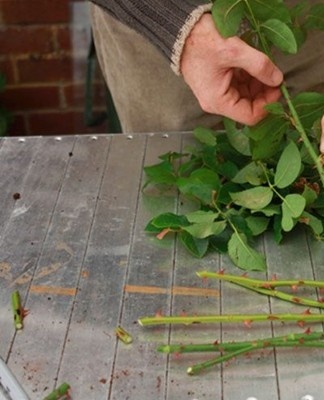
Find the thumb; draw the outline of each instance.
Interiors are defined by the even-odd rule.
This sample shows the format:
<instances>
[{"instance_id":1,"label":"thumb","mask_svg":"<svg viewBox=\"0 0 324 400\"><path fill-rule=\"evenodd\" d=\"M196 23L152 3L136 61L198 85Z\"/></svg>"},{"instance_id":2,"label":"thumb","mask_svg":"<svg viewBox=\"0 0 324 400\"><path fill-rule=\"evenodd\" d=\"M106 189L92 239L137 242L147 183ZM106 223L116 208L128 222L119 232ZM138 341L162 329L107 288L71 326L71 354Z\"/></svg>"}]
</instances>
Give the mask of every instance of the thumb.
<instances>
[{"instance_id":1,"label":"thumb","mask_svg":"<svg viewBox=\"0 0 324 400\"><path fill-rule=\"evenodd\" d=\"M236 67L243 69L247 72L252 76L264 84L273 87L279 86L283 80L283 74L279 68L263 53L257 50L250 46L240 39L241 43L240 46L240 50L236 59Z\"/></svg>"}]
</instances>

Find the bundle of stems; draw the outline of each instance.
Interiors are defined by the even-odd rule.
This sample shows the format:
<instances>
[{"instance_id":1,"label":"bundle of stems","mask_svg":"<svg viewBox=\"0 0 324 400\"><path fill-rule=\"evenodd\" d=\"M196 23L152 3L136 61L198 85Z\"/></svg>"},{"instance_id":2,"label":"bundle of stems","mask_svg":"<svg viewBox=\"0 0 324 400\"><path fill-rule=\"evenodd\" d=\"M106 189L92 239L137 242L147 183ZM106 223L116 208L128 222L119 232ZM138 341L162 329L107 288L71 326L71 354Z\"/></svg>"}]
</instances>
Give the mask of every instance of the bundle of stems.
<instances>
[{"instance_id":1,"label":"bundle of stems","mask_svg":"<svg viewBox=\"0 0 324 400\"><path fill-rule=\"evenodd\" d=\"M209 352L221 352L221 355L212 358L206 361L190 366L187 370L188 375L196 375L214 366L234 358L240 355L248 353L254 350L272 347L291 347L295 348L300 347L309 347L324 348L324 332L314 332L312 333L307 330L306 332L299 334L293 333L288 335L277 337L272 337L268 338L237 342L229 342L219 343L217 342L209 344L165 345L157 347L159 352L170 354L171 353Z\"/></svg>"},{"instance_id":2,"label":"bundle of stems","mask_svg":"<svg viewBox=\"0 0 324 400\"><path fill-rule=\"evenodd\" d=\"M191 366L187 369L187 373L191 375L195 375L209 368L256 349L263 349L269 347L309 347L324 348L324 332L312 332L308 329L304 333L298 334L294 333L284 336L274 337L238 342L230 342L220 343L217 341L213 343L201 344L173 344L159 346L158 351L164 353L214 352L219 351L221 355L195 365ZM166 324L181 324L214 323L243 322L249 325L253 322L260 321L296 321L301 327L307 322L317 322L324 321L324 314L319 313L313 314L307 309L301 313L267 314L243 314L203 315L181 316L161 316L160 314L152 317L143 317L138 320L139 324L143 326L148 326ZM324 288L324 282L322 281L300 279L288 280L265 280L253 279L242 276L227 275L221 272L198 271L197 275L202 278L211 278L223 280L233 283L257 293L278 298L278 299L310 307L324 308L324 303L320 300L316 300L300 297L276 290L276 287L291 287L295 290L299 287Z\"/></svg>"}]
</instances>

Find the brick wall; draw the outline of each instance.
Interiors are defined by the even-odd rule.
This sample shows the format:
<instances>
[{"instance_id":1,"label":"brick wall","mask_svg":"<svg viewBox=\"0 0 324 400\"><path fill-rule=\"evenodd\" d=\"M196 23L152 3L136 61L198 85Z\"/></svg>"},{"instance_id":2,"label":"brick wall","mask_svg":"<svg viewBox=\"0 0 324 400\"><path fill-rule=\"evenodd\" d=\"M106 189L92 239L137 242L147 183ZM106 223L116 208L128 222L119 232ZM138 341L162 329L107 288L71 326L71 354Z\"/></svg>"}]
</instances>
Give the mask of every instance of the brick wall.
<instances>
[{"instance_id":1,"label":"brick wall","mask_svg":"<svg viewBox=\"0 0 324 400\"><path fill-rule=\"evenodd\" d=\"M13 113L14 121L10 128L9 135L32 135L65 134L104 132L108 131L106 121L95 127L90 128L84 123L85 89L87 58L90 36L90 28L87 1L57 0L0 0L0 71L6 75L7 83L5 92L0 94L0 103ZM95 77L93 87L95 113L102 113L105 109L105 94L103 81L99 71Z\"/></svg>"}]
</instances>

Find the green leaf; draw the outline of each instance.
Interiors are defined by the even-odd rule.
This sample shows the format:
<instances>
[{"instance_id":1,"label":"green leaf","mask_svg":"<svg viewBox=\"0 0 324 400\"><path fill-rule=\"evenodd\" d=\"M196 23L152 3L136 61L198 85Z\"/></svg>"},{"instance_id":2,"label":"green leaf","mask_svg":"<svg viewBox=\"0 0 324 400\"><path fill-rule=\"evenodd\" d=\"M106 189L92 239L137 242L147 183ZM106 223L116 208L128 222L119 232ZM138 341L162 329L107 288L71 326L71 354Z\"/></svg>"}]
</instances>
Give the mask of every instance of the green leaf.
<instances>
[{"instance_id":1,"label":"green leaf","mask_svg":"<svg viewBox=\"0 0 324 400\"><path fill-rule=\"evenodd\" d=\"M299 116L300 120L302 124L305 128L311 128L317 119L321 118L324 113L324 94L313 92L305 92L297 95L291 100Z\"/></svg>"},{"instance_id":2,"label":"green leaf","mask_svg":"<svg viewBox=\"0 0 324 400\"><path fill-rule=\"evenodd\" d=\"M232 211L228 214L227 215L231 224L230 225L235 227L234 231L235 230L243 234L248 238L252 237L253 233L249 227L246 220L246 216L241 215L236 209L234 212Z\"/></svg>"},{"instance_id":3,"label":"green leaf","mask_svg":"<svg viewBox=\"0 0 324 400\"><path fill-rule=\"evenodd\" d=\"M273 216L278 215L281 213L280 208L280 206L276 204L269 204L268 206L260 210L256 210L255 212L259 212L263 214L268 217L272 217ZM253 211L252 212L253 214Z\"/></svg>"},{"instance_id":4,"label":"green leaf","mask_svg":"<svg viewBox=\"0 0 324 400\"><path fill-rule=\"evenodd\" d=\"M318 194L311 188L307 185L305 185L304 188L302 195L305 198L306 202L306 206L310 206L311 205L317 200L318 196Z\"/></svg>"},{"instance_id":5,"label":"green leaf","mask_svg":"<svg viewBox=\"0 0 324 400\"><path fill-rule=\"evenodd\" d=\"M228 252L229 256L235 265L245 270L251 270L264 271L266 268L266 264L265 259L263 255L254 250L251 246L248 245L247 240L245 235L240 233L234 232L229 241L228 246Z\"/></svg>"},{"instance_id":6,"label":"green leaf","mask_svg":"<svg viewBox=\"0 0 324 400\"><path fill-rule=\"evenodd\" d=\"M217 194L217 204L220 204L227 205L232 202L231 193L238 192L241 190L241 186L235 183L231 182L226 182L221 186L219 191Z\"/></svg>"},{"instance_id":7,"label":"green leaf","mask_svg":"<svg viewBox=\"0 0 324 400\"><path fill-rule=\"evenodd\" d=\"M176 180L175 174L174 173L172 163L171 165L168 161L164 161L160 163L155 165L149 166L144 167L144 170L148 178L149 178L148 183L163 184L174 184Z\"/></svg>"},{"instance_id":8,"label":"green leaf","mask_svg":"<svg viewBox=\"0 0 324 400\"><path fill-rule=\"evenodd\" d=\"M283 51L294 55L297 51L297 43L294 35L290 28L283 22L277 19L269 19L262 24L260 28L270 42L271 42L278 48Z\"/></svg>"},{"instance_id":9,"label":"green leaf","mask_svg":"<svg viewBox=\"0 0 324 400\"><path fill-rule=\"evenodd\" d=\"M279 215L275 215L273 221L273 233L274 239L278 245L279 244L280 244L283 238L282 227L282 217Z\"/></svg>"},{"instance_id":10,"label":"green leaf","mask_svg":"<svg viewBox=\"0 0 324 400\"><path fill-rule=\"evenodd\" d=\"M203 239L213 235L219 235L226 227L226 221L217 221L212 223L208 222L196 223L186 227L182 228L191 235L196 238Z\"/></svg>"},{"instance_id":11,"label":"green leaf","mask_svg":"<svg viewBox=\"0 0 324 400\"><path fill-rule=\"evenodd\" d=\"M195 128L193 132L193 134L198 141L209 146L215 146L217 142L215 135L215 132L211 129L199 126L200 127Z\"/></svg>"},{"instance_id":12,"label":"green leaf","mask_svg":"<svg viewBox=\"0 0 324 400\"><path fill-rule=\"evenodd\" d=\"M316 4L311 7L306 23L306 27L310 29L317 29L324 30L324 4Z\"/></svg>"},{"instance_id":13,"label":"green leaf","mask_svg":"<svg viewBox=\"0 0 324 400\"><path fill-rule=\"evenodd\" d=\"M283 106L282 104L278 102L273 102L275 103L270 103L265 106L264 109L270 113L274 115L284 116L285 115L285 111Z\"/></svg>"},{"instance_id":14,"label":"green leaf","mask_svg":"<svg viewBox=\"0 0 324 400\"><path fill-rule=\"evenodd\" d=\"M323 232L323 222L319 219L313 215L305 211L300 215L299 222L303 223L309 226L313 231L315 235L321 235Z\"/></svg>"},{"instance_id":15,"label":"green leaf","mask_svg":"<svg viewBox=\"0 0 324 400\"><path fill-rule=\"evenodd\" d=\"M213 236L209 238L209 248L214 250L220 253L227 253L228 251L228 243L232 232L227 228L220 234L216 236Z\"/></svg>"},{"instance_id":16,"label":"green leaf","mask_svg":"<svg viewBox=\"0 0 324 400\"><path fill-rule=\"evenodd\" d=\"M168 213L164 213L159 215L151 220L150 224L157 228L162 229L166 228L177 229L190 225L190 224L186 217L182 215L179 215L169 212Z\"/></svg>"},{"instance_id":17,"label":"green leaf","mask_svg":"<svg viewBox=\"0 0 324 400\"><path fill-rule=\"evenodd\" d=\"M265 21L271 18L277 19L283 22L289 23L291 20L289 11L282 0L245 0L249 3L254 15L257 19L261 21Z\"/></svg>"},{"instance_id":18,"label":"green leaf","mask_svg":"<svg viewBox=\"0 0 324 400\"><path fill-rule=\"evenodd\" d=\"M291 231L295 224L297 218L301 215L304 210L306 204L306 200L303 196L296 194L288 194L284 199L282 206L282 222L281 220L282 229L287 232Z\"/></svg>"},{"instance_id":19,"label":"green leaf","mask_svg":"<svg viewBox=\"0 0 324 400\"><path fill-rule=\"evenodd\" d=\"M256 187L239 192L231 193L231 196L234 203L243 207L253 210L258 210L263 208L270 204L271 200L272 200L273 194L272 190L268 187L264 187L260 186L261 187Z\"/></svg>"},{"instance_id":20,"label":"green leaf","mask_svg":"<svg viewBox=\"0 0 324 400\"><path fill-rule=\"evenodd\" d=\"M213 211L209 211L197 210L198 211L194 211L187 214L185 216L190 223L212 223L219 215L219 213L214 213Z\"/></svg>"},{"instance_id":21,"label":"green leaf","mask_svg":"<svg viewBox=\"0 0 324 400\"><path fill-rule=\"evenodd\" d=\"M218 0L213 4L212 11L212 15L216 26L221 35L225 37L234 36L238 30L245 11L244 1L240 0Z\"/></svg>"},{"instance_id":22,"label":"green leaf","mask_svg":"<svg viewBox=\"0 0 324 400\"><path fill-rule=\"evenodd\" d=\"M205 255L208 249L209 241L208 239L200 239L192 237L188 232L184 231L181 231L179 235L181 241L185 247L192 255L196 257L201 258Z\"/></svg>"},{"instance_id":23,"label":"green leaf","mask_svg":"<svg viewBox=\"0 0 324 400\"><path fill-rule=\"evenodd\" d=\"M274 183L277 187L281 189L287 187L295 181L299 175L301 168L302 163L300 153L298 148L296 144L292 141L290 141L283 151L280 157L277 165L274 179Z\"/></svg>"},{"instance_id":24,"label":"green leaf","mask_svg":"<svg viewBox=\"0 0 324 400\"><path fill-rule=\"evenodd\" d=\"M226 161L219 164L217 170L218 173L225 178L230 180L238 173L239 169L232 161Z\"/></svg>"},{"instance_id":25,"label":"green leaf","mask_svg":"<svg viewBox=\"0 0 324 400\"><path fill-rule=\"evenodd\" d=\"M232 180L232 182L237 183L243 184L244 183L249 183L254 186L260 185L265 182L264 181L265 179L263 170L261 166L257 163L253 161L252 162L248 164L240 170L239 171Z\"/></svg>"},{"instance_id":26,"label":"green leaf","mask_svg":"<svg viewBox=\"0 0 324 400\"><path fill-rule=\"evenodd\" d=\"M229 142L233 148L239 152L239 153L244 155L249 156L251 155L249 139L245 132L241 129L237 129L235 122L227 118L223 119L224 126L226 130L226 134Z\"/></svg>"},{"instance_id":27,"label":"green leaf","mask_svg":"<svg viewBox=\"0 0 324 400\"><path fill-rule=\"evenodd\" d=\"M255 126L248 128L249 132L249 136L251 140L252 158L255 160L260 160L267 159L275 155L278 151L282 142L283 137L286 132L289 125L289 122L283 119L279 116L273 115L269 115Z\"/></svg>"},{"instance_id":28,"label":"green leaf","mask_svg":"<svg viewBox=\"0 0 324 400\"><path fill-rule=\"evenodd\" d=\"M246 217L246 220L247 224L253 235L253 236L257 236L265 232L269 224L269 218L259 216L255 216L249 215L251 216Z\"/></svg>"},{"instance_id":29,"label":"green leaf","mask_svg":"<svg viewBox=\"0 0 324 400\"><path fill-rule=\"evenodd\" d=\"M184 194L200 201L204 204L210 204L212 200L213 196L213 192L218 190L220 186L220 181L219 176L215 172L210 170L206 168L201 168L196 170L187 178L179 178L177 181L177 185L180 191Z\"/></svg>"}]
</instances>

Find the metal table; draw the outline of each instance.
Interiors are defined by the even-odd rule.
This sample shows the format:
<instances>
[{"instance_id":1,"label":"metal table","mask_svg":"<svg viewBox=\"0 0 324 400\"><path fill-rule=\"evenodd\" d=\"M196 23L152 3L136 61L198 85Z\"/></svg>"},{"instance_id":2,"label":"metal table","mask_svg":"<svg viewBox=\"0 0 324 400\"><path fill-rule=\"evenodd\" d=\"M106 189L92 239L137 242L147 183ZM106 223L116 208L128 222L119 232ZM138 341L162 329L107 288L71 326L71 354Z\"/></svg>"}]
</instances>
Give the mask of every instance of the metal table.
<instances>
[{"instance_id":1,"label":"metal table","mask_svg":"<svg viewBox=\"0 0 324 400\"><path fill-rule=\"evenodd\" d=\"M303 331L297 324L255 323L250 329L241 324L203 325L145 328L136 324L139 317L158 313L171 314L219 313L304 312L303 308L255 294L226 283L202 282L194 273L200 269L217 270L224 267L228 273L240 273L225 256L211 255L202 260L193 259L172 237L161 242L144 233L144 227L151 217L162 211L173 211L185 206L176 203L174 196L162 196L151 188L148 195L141 191L144 180L143 166L157 162L159 155L170 150L179 151L192 141L190 133L158 134L6 138L0 140L0 227L0 354L33 400L41 399L63 381L70 383L72 400L136 399L245 400L323 400L324 382L322 375L324 351L316 349L279 349L253 353L217 367L199 376L190 377L186 373L186 367L207 357L201 354L174 356L167 356L156 352L157 345L164 343L248 339ZM286 238L284 244L278 247L267 235L258 244L267 256L268 276L324 279L323 245L313 240L303 231ZM29 310L23 331L15 332L10 300L13 289L19 289L25 308ZM127 345L116 339L114 331L120 324L133 335L133 344Z\"/></svg>"}]
</instances>

